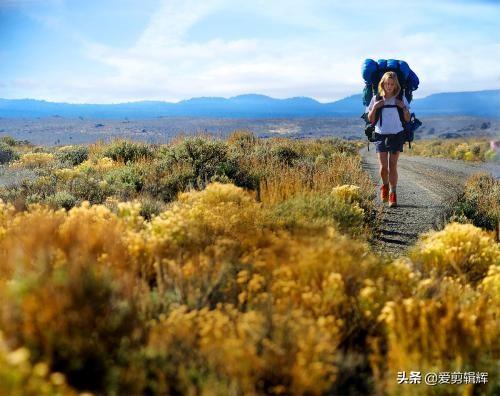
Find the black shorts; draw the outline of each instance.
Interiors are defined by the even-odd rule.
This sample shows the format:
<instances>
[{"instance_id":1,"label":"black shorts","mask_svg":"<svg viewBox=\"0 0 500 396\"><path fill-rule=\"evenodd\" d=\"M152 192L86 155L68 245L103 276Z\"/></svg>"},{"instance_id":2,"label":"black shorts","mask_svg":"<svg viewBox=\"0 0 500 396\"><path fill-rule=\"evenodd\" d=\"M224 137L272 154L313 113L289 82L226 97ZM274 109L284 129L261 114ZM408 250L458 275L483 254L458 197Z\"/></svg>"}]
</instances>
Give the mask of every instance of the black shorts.
<instances>
[{"instance_id":1,"label":"black shorts","mask_svg":"<svg viewBox=\"0 0 500 396\"><path fill-rule=\"evenodd\" d=\"M400 151L398 152L402 152L405 141L405 133L406 132L402 131L396 134L383 134L375 133L376 140L374 143L376 147L376 153L383 152L390 152L394 153Z\"/></svg>"}]
</instances>

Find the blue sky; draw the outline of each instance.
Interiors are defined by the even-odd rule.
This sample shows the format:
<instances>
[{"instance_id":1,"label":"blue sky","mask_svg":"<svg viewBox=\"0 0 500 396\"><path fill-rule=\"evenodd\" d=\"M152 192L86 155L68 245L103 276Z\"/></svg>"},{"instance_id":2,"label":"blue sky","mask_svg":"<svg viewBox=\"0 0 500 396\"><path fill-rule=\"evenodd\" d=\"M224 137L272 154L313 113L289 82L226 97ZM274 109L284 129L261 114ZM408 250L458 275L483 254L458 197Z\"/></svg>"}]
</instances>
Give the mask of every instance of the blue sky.
<instances>
[{"instance_id":1,"label":"blue sky","mask_svg":"<svg viewBox=\"0 0 500 396\"><path fill-rule=\"evenodd\" d=\"M436 0L377 1L303 0L246 1L234 0L86 0L0 0L0 98L31 98L79 103L112 103L141 100L159 100L176 101L198 96L233 96L246 93L259 93L277 97L309 96L323 102L335 100L362 91L360 67L365 58L393 58L406 60L421 78L421 85L415 96L420 97L436 92L491 89L500 89L500 36L498 26L500 18L500 1Z\"/></svg>"}]
</instances>

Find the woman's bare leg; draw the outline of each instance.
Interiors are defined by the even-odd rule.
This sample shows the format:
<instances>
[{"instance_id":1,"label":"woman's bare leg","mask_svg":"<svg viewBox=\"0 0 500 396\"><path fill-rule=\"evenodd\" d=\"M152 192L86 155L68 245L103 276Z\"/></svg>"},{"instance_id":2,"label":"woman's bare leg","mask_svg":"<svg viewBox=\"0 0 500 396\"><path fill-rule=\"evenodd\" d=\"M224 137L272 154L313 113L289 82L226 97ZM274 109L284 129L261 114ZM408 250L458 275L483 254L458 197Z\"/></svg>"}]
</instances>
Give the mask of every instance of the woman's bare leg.
<instances>
[{"instance_id":1,"label":"woman's bare leg","mask_svg":"<svg viewBox=\"0 0 500 396\"><path fill-rule=\"evenodd\" d=\"M388 152L381 152L377 154L379 155L378 156L380 168L380 176L382 180L382 183L385 185L389 184L389 175L388 156Z\"/></svg>"},{"instance_id":2,"label":"woman's bare leg","mask_svg":"<svg viewBox=\"0 0 500 396\"><path fill-rule=\"evenodd\" d=\"M388 176L390 187L391 190L395 191L397 186L398 178L397 163L399 156L399 151L395 153L390 153L389 158L389 176Z\"/></svg>"}]
</instances>

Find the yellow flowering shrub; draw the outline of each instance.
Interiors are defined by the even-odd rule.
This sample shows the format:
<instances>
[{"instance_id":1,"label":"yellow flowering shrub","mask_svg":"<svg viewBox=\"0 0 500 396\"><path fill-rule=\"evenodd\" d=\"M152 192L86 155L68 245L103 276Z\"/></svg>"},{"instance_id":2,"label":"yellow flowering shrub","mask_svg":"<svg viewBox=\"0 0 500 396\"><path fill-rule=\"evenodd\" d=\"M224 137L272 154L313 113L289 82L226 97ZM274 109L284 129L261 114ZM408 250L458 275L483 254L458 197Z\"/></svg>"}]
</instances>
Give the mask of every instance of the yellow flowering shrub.
<instances>
[{"instance_id":1,"label":"yellow flowering shrub","mask_svg":"<svg viewBox=\"0 0 500 396\"><path fill-rule=\"evenodd\" d=\"M39 204L17 213L4 204L0 217L0 326L12 348L27 348L30 366L44 360L49 371L61 372L73 388L103 394L304 394L345 393L344 383L362 371L364 386L370 387L366 338L379 334L373 322L389 297L384 292L390 284L413 285L405 268L385 267L362 240L353 241L343 233L363 227L370 193L363 186L370 186L350 145L329 144L322 141L292 144L273 151L273 142L261 154L255 153L251 139L243 145L247 156L241 158L235 141L225 164L227 174L250 189L256 185L246 170L255 168L268 176L261 191L247 191L232 184L210 183L206 180L180 179L178 173L156 189L168 189L169 200L189 184L205 190L180 193L175 202L144 211L145 200L121 202L122 197L97 188L121 164L101 157L105 148L96 146L87 151L60 150L75 155L60 163L70 164L88 154L87 162L46 176L57 193L62 186L75 197L75 204L86 199L102 206L85 202L68 210L52 210ZM280 211L281 220L273 222L274 203L292 199L299 190L325 201L317 211L317 224L306 233L282 225L293 211ZM153 187L157 176L168 177L177 170L172 165L174 150L158 151L153 174L145 159L135 164L144 173L152 199L162 196ZM281 180L275 160L265 157L275 152L292 166ZM307 212L318 200L298 205L304 208L295 224L307 225ZM321 156L325 159L316 165L308 161ZM215 163L209 172L220 172L220 164ZM398 297L395 285L391 292Z\"/></svg>"},{"instance_id":2,"label":"yellow flowering shrub","mask_svg":"<svg viewBox=\"0 0 500 396\"><path fill-rule=\"evenodd\" d=\"M13 205L8 203L6 203L2 200L0 198L0 242L6 233L10 223L11 222L13 218L15 213L15 209Z\"/></svg>"},{"instance_id":3,"label":"yellow flowering shrub","mask_svg":"<svg viewBox=\"0 0 500 396\"><path fill-rule=\"evenodd\" d=\"M0 326L9 344L16 347L27 346L32 354L32 362L44 357L52 371L60 371L66 374L69 384L80 388L85 384L89 390L102 389L114 369L104 362L122 352L122 345L133 345L139 335L136 305L132 298L132 275L134 270L123 235L128 223L101 205L91 206L85 203L67 212L63 210L55 211L40 205L31 205L28 211L15 214L4 224L4 236L0 240L0 284Z\"/></svg>"},{"instance_id":4,"label":"yellow flowering shrub","mask_svg":"<svg viewBox=\"0 0 500 396\"><path fill-rule=\"evenodd\" d=\"M119 219L125 222L127 228L127 231L131 229L134 230L140 230L144 228L145 224L144 225L145 220L141 215L141 203L137 201L131 202L117 202L117 209L116 213Z\"/></svg>"},{"instance_id":5,"label":"yellow flowering shrub","mask_svg":"<svg viewBox=\"0 0 500 396\"><path fill-rule=\"evenodd\" d=\"M480 285L480 290L483 291L491 296L494 303L493 305L496 309L500 310L500 265L494 265L490 266L486 277L482 281Z\"/></svg>"},{"instance_id":6,"label":"yellow flowering shrub","mask_svg":"<svg viewBox=\"0 0 500 396\"><path fill-rule=\"evenodd\" d=\"M54 173L58 179L64 182L68 182L75 178L79 176L80 172L78 169L74 168L60 168L62 169L57 169Z\"/></svg>"},{"instance_id":7,"label":"yellow flowering shrub","mask_svg":"<svg viewBox=\"0 0 500 396\"><path fill-rule=\"evenodd\" d=\"M448 275L460 277L473 284L479 282L485 275L490 265L500 263L500 246L494 240L490 234L470 224L450 223L441 232L430 232L421 237L409 255L414 263L426 273L439 276Z\"/></svg>"},{"instance_id":8,"label":"yellow flowering shrub","mask_svg":"<svg viewBox=\"0 0 500 396\"><path fill-rule=\"evenodd\" d=\"M377 365L373 371L378 374L377 382L380 390L387 394L429 394L426 384L412 385L411 389L403 387L396 382L397 373L402 371L441 372L451 372L486 371L490 373L492 384L499 380L494 376L499 349L500 329L498 315L498 306L494 304L490 297L481 293L470 286L450 278L442 279L427 279L421 282L418 294L413 297L387 302L378 319L385 328L384 343L373 342L372 364ZM473 385L457 386L457 391L463 391ZM436 392L447 390L446 385L436 387ZM384 355L380 348L385 342L387 350Z\"/></svg>"},{"instance_id":9,"label":"yellow flowering shrub","mask_svg":"<svg viewBox=\"0 0 500 396\"><path fill-rule=\"evenodd\" d=\"M309 318L296 309L285 315L276 313L269 317L258 311L240 312L229 304L220 304L213 310L205 309L190 311L184 306L174 309L152 329L146 351L150 364L160 363L159 367L148 367L154 375L162 373L157 384L159 393L189 393L193 392L212 393L236 388L245 394L277 394L285 392L318 394L335 380L336 371L334 359L338 341L334 319L330 317ZM188 377L188 373L207 377L198 386Z\"/></svg>"},{"instance_id":10,"label":"yellow flowering shrub","mask_svg":"<svg viewBox=\"0 0 500 396\"><path fill-rule=\"evenodd\" d=\"M326 227L334 227L344 233L358 237L366 237L369 231L367 225L367 218L365 215L365 210L356 202L351 203L336 195L324 193L311 193L307 194L301 194L273 205L269 207L266 213L268 222L273 226L286 229L297 234L308 234L317 230L321 231Z\"/></svg>"},{"instance_id":11,"label":"yellow flowering shrub","mask_svg":"<svg viewBox=\"0 0 500 396\"><path fill-rule=\"evenodd\" d=\"M175 391L186 394L194 391L194 385L187 376L188 372L199 371L200 375L210 367L215 383L208 381L207 385L202 384L201 390L204 392L217 391L220 387L229 389L231 382L235 382L241 391L247 393L256 392L257 379L261 376L264 362L258 351L259 344L265 336L265 318L258 312L241 313L230 305L219 305L215 310L205 309L190 311L184 305L174 309L168 315L152 328L146 350L149 359L160 358L161 366L150 369L152 373L161 372L158 383L158 393L175 393Z\"/></svg>"},{"instance_id":12,"label":"yellow flowering shrub","mask_svg":"<svg viewBox=\"0 0 500 396\"><path fill-rule=\"evenodd\" d=\"M179 200L137 232L130 232L125 235L130 254L143 266L150 265L150 280L169 296L171 307L178 303L185 305L190 317L207 306L215 307L219 303L230 304L241 312L254 312L274 321L275 335L267 342L270 353L260 357L265 369L260 375L266 377L279 366L283 372L265 386L266 392L294 389L302 389L306 392L317 393L331 385L338 371L334 358L341 339L348 340L355 338L370 328L370 317L363 314L364 304L369 304L375 315L384 305L365 295L362 300L358 295L365 285L364 279L373 276L384 277L377 259L368 253L367 245L353 241L331 228L325 232L307 236L293 235L267 229L259 212L260 206L249 194L236 186L214 183L202 191L185 193L179 196ZM237 381L239 389L251 389L256 386L254 374L233 374L242 367L227 368L227 362L224 366L225 375ZM290 353L283 356L276 352L290 347L298 343ZM182 358L188 364L196 363L198 358ZM211 385L211 379L203 386L228 386L219 382ZM191 354L200 349L196 344L187 349ZM318 346L319 339L325 339L325 347ZM169 378L170 374L166 368L161 374ZM197 333L190 326L189 335ZM204 356L202 365L208 365ZM221 361L231 361L226 356ZM188 367L179 372L189 372ZM296 334L290 331L297 327ZM306 376L304 367L309 367Z\"/></svg>"},{"instance_id":13,"label":"yellow flowering shrub","mask_svg":"<svg viewBox=\"0 0 500 396\"><path fill-rule=\"evenodd\" d=\"M147 224L143 237L147 254L154 264L158 282L165 282L165 286L174 284L183 291L183 295L193 297L189 303L200 304L206 300L213 288L234 263L243 250L248 249L261 232L259 228L259 206L251 196L242 189L230 184L212 183L202 192L192 192L181 194L171 208L162 213Z\"/></svg>"},{"instance_id":14,"label":"yellow flowering shrub","mask_svg":"<svg viewBox=\"0 0 500 396\"><path fill-rule=\"evenodd\" d=\"M469 147L467 143L462 143L457 146L456 147L453 152L453 158L460 159L464 159L465 156L469 149Z\"/></svg>"},{"instance_id":15,"label":"yellow flowering shrub","mask_svg":"<svg viewBox=\"0 0 500 396\"><path fill-rule=\"evenodd\" d=\"M122 268L132 272L127 247L121 237L125 232L127 224L103 205L92 206L87 202L83 202L81 206L73 208L67 212L63 210L55 211L39 204L31 205L28 211L17 213L5 232L0 253L3 262L2 271L12 271L19 265L29 268L42 259L44 263L56 263L60 261L65 261L77 262L89 259L106 262L114 268Z\"/></svg>"},{"instance_id":16,"label":"yellow flowering shrub","mask_svg":"<svg viewBox=\"0 0 500 396\"><path fill-rule=\"evenodd\" d=\"M17 160L11 163L10 166L14 168L21 168L34 169L46 167L52 163L55 159L54 155L50 153L38 152L30 152L24 154Z\"/></svg>"},{"instance_id":17,"label":"yellow flowering shrub","mask_svg":"<svg viewBox=\"0 0 500 396\"><path fill-rule=\"evenodd\" d=\"M316 235L312 237L289 237L282 235L267 249L263 251L265 255L259 259L266 260L266 271L272 270L272 275L265 290L270 292L277 308L285 311L290 308L300 308L316 317L330 315L346 319L351 317L357 306L352 304L363 285L363 279L378 271L376 259L368 254L365 246L340 235L333 229L329 229L325 235ZM252 277L250 277L247 285L249 296L252 296ZM346 322L346 326L353 325Z\"/></svg>"},{"instance_id":18,"label":"yellow flowering shrub","mask_svg":"<svg viewBox=\"0 0 500 396\"><path fill-rule=\"evenodd\" d=\"M468 151L463 155L463 159L467 161L473 161L477 160L477 158L472 152Z\"/></svg>"},{"instance_id":19,"label":"yellow flowering shrub","mask_svg":"<svg viewBox=\"0 0 500 396\"><path fill-rule=\"evenodd\" d=\"M112 159L108 157L99 157L95 158L90 158L78 165L75 169L79 172L87 173L90 172L95 172L99 174L103 174L109 171L118 167L123 166L118 163Z\"/></svg>"},{"instance_id":20,"label":"yellow flowering shrub","mask_svg":"<svg viewBox=\"0 0 500 396\"><path fill-rule=\"evenodd\" d=\"M136 156L136 147L118 143L111 152L118 161L103 157L107 145L99 144L87 149L69 148L56 152L56 160L74 168L49 171L30 188L54 197L62 188L74 197L74 207L57 211L35 203L17 212L11 204L0 203L0 327L8 348L0 350L0 394L14 393L36 379L35 394L56 393L65 382L78 391L99 394L374 394L427 393L422 387L396 387L396 373L401 370L482 371L496 372L499 353L499 249L490 234L470 225L451 224L442 231L424 235L409 256L392 260L373 255L367 242L373 195L372 183L362 169L355 145L330 141L261 141L242 134L234 136L229 144L196 140L196 144L150 149L154 157ZM462 392L494 392L498 383L492 374L491 383L481 388L435 388L437 393ZM181 173L175 164L178 153L189 158L191 147L199 148L189 168ZM489 187L495 197L495 183L480 177L469 195ZM123 203L125 187L134 184L133 200ZM232 184L209 183L216 179L241 183L249 191ZM224 155L224 164L210 156L212 152ZM215 179L197 179L201 175L217 175ZM134 185L136 172L144 183ZM204 190L185 192L188 186Z\"/></svg>"},{"instance_id":21,"label":"yellow flowering shrub","mask_svg":"<svg viewBox=\"0 0 500 396\"><path fill-rule=\"evenodd\" d=\"M341 185L343 186L334 187L332 191L332 195L343 201L347 203L359 203L361 199L360 191L360 187L353 185Z\"/></svg>"}]
</instances>

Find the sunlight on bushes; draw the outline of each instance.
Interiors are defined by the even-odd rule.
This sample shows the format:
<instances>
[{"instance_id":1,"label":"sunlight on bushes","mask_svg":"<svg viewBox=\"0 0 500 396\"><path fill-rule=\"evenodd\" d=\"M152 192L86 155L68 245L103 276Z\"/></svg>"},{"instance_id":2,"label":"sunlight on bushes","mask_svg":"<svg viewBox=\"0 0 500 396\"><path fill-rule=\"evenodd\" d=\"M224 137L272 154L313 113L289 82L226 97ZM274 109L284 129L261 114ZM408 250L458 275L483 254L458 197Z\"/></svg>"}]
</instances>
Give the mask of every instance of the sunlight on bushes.
<instances>
[{"instance_id":1,"label":"sunlight on bushes","mask_svg":"<svg viewBox=\"0 0 500 396\"><path fill-rule=\"evenodd\" d=\"M334 140L291 141L286 139L260 140L241 130L222 142L203 137L180 139L167 146L155 147L129 143L95 144L87 149L65 148L44 164L35 178L0 193L0 256L0 394L112 394L313 394L448 394L448 388L397 387L397 371L489 371L489 384L458 386L452 389L465 394L493 394L500 384L497 374L500 345L500 248L492 233L470 224L451 223L442 231L426 233L407 256L392 260L373 254L367 241L373 230L373 185L362 168L356 145ZM497 184L479 175L466 191L467 199L486 212L491 208ZM489 190L486 198L476 192Z\"/></svg>"},{"instance_id":2,"label":"sunlight on bushes","mask_svg":"<svg viewBox=\"0 0 500 396\"><path fill-rule=\"evenodd\" d=\"M10 164L11 167L16 168L21 168L34 169L47 166L54 161L55 158L53 154L49 153L39 152L28 153L24 154L17 160Z\"/></svg>"},{"instance_id":3,"label":"sunlight on bushes","mask_svg":"<svg viewBox=\"0 0 500 396\"><path fill-rule=\"evenodd\" d=\"M452 275L465 277L469 283L475 284L483 278L488 270L489 266L493 264L500 265L500 250L499 245L495 243L491 235L481 229L469 224L450 223L443 231L429 233L421 238L410 255L413 261L426 273L432 273L438 276Z\"/></svg>"}]
</instances>

